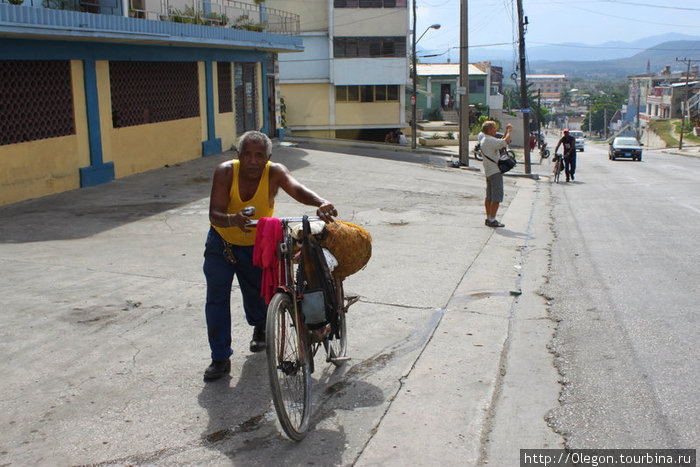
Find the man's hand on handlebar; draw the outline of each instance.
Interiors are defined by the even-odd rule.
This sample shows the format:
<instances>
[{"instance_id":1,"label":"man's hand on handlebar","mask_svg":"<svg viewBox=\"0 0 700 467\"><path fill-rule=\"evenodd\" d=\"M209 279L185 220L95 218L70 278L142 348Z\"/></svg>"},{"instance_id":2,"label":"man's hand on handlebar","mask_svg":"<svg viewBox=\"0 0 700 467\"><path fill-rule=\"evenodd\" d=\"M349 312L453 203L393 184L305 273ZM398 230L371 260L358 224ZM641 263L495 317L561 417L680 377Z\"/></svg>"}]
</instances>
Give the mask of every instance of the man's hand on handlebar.
<instances>
[{"instance_id":1,"label":"man's hand on handlebar","mask_svg":"<svg viewBox=\"0 0 700 467\"><path fill-rule=\"evenodd\" d=\"M255 213L255 207L246 207L238 213L233 215L229 215L229 221L231 227L238 227L242 232L247 233L251 231L247 227L251 221L250 217L252 217Z\"/></svg>"},{"instance_id":2,"label":"man's hand on handlebar","mask_svg":"<svg viewBox=\"0 0 700 467\"><path fill-rule=\"evenodd\" d=\"M333 218L337 216L337 211L333 205L333 204L325 200L317 209L317 214L323 221L327 223L332 222Z\"/></svg>"}]
</instances>

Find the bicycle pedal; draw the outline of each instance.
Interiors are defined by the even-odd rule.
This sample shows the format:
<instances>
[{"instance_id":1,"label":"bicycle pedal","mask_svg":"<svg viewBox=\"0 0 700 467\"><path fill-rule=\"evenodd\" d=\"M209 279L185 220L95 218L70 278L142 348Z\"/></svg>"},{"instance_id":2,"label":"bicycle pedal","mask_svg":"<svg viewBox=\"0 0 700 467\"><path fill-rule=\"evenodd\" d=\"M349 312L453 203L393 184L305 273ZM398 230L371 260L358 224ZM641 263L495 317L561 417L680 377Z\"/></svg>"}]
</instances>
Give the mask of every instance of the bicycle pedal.
<instances>
[{"instance_id":1,"label":"bicycle pedal","mask_svg":"<svg viewBox=\"0 0 700 467\"><path fill-rule=\"evenodd\" d=\"M346 312L348 308L355 303L360 300L360 296L356 295L351 295L353 296L345 296L345 301L346 299L347 303L345 306Z\"/></svg>"},{"instance_id":2,"label":"bicycle pedal","mask_svg":"<svg viewBox=\"0 0 700 467\"><path fill-rule=\"evenodd\" d=\"M335 363L338 362L342 362L351 360L351 357L344 356L346 357L329 357L327 358L327 362L331 362Z\"/></svg>"}]
</instances>

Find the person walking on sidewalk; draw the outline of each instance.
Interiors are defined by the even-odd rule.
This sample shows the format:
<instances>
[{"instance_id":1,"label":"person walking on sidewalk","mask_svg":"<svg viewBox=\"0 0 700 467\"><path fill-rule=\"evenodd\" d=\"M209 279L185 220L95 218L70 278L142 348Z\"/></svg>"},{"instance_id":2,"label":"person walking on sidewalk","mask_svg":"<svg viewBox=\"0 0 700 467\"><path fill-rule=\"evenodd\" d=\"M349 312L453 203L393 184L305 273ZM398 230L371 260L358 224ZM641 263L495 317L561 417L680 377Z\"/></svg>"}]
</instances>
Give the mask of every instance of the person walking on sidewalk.
<instances>
[{"instance_id":1,"label":"person walking on sidewalk","mask_svg":"<svg viewBox=\"0 0 700 467\"><path fill-rule=\"evenodd\" d=\"M318 195L296 180L283 164L271 162L272 142L264 133L250 130L241 136L238 143L238 159L222 162L215 170L211 191L209 211L210 228L205 245L203 270L206 278L207 286L205 312L212 363L205 369L204 378L207 382L219 378L230 372L231 340L231 320L230 299L233 277L237 276L242 295L246 320L254 329L250 347L251 352L258 352L265 349L265 330L267 306L260 293L262 276L262 270L253 264L253 247L256 236L255 227L247 227L249 220L273 216L275 198L280 187L299 203L318 207L317 214L326 222L338 214L333 204ZM255 206L255 214L249 217L241 211L248 206Z\"/></svg>"},{"instance_id":2,"label":"person walking on sidewalk","mask_svg":"<svg viewBox=\"0 0 700 467\"><path fill-rule=\"evenodd\" d=\"M575 176L576 164L576 142L575 138L569 134L569 129L567 128L563 130L563 136L558 142L555 148L555 156L559 147L563 145L563 156L566 178L566 182L573 181Z\"/></svg>"},{"instance_id":3,"label":"person walking on sidewalk","mask_svg":"<svg viewBox=\"0 0 700 467\"><path fill-rule=\"evenodd\" d=\"M499 206L503 199L504 190L503 185L503 176L497 164L501 150L506 148L510 143L511 139L512 125L508 123L505 133L502 138L496 138L497 128L497 122L489 120L483 123L481 131L483 137L479 134L480 146L481 150L484 156L482 161L486 178L486 187L485 208L486 214L485 225L491 227L502 227L506 226L497 220L496 216Z\"/></svg>"}]
</instances>

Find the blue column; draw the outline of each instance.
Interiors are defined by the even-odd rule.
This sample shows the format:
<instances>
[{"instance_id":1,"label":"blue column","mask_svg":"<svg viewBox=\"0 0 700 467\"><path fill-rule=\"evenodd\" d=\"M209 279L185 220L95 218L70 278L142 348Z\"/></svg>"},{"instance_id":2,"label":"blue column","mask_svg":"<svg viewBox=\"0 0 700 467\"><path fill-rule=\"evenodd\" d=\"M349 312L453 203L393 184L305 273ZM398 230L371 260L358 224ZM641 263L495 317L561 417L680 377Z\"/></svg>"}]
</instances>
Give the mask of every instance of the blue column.
<instances>
[{"instance_id":1,"label":"blue column","mask_svg":"<svg viewBox=\"0 0 700 467\"><path fill-rule=\"evenodd\" d=\"M114 166L112 162L104 163L103 157L97 83L96 68L94 59L83 60L84 72L84 86L85 90L90 160L90 166L84 167L79 169L80 177L80 187L92 186L108 182L114 179Z\"/></svg>"},{"instance_id":2,"label":"blue column","mask_svg":"<svg viewBox=\"0 0 700 467\"><path fill-rule=\"evenodd\" d=\"M221 139L216 137L213 84L213 72L212 61L205 61L205 77L206 99L207 139L208 140L202 142L202 153L203 157L217 154L222 152L222 146Z\"/></svg>"},{"instance_id":3,"label":"blue column","mask_svg":"<svg viewBox=\"0 0 700 467\"><path fill-rule=\"evenodd\" d=\"M269 114L268 101L269 93L275 91L268 89L267 55L261 62L261 72L262 76L261 79L262 87L263 119L263 123L262 132L269 135L270 130L269 125Z\"/></svg>"}]
</instances>

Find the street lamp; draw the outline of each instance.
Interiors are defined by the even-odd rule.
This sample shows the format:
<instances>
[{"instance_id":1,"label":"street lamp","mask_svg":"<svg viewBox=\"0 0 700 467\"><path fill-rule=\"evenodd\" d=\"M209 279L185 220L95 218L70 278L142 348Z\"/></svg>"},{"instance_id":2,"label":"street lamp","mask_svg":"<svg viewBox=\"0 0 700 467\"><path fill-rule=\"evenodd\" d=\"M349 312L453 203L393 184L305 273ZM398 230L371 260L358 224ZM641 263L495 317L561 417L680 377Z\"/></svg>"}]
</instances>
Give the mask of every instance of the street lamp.
<instances>
[{"instance_id":1,"label":"street lamp","mask_svg":"<svg viewBox=\"0 0 700 467\"><path fill-rule=\"evenodd\" d=\"M412 90L411 101L410 101L412 109L412 123L411 145L412 149L416 149L416 134L417 130L416 125L416 115L417 93L417 70L416 45L421 38L426 34L429 29L438 29L442 26L439 24L430 25L421 35L416 41L416 34L415 36L416 19L415 8L416 0L413 0L413 10L412 59Z\"/></svg>"}]
</instances>

